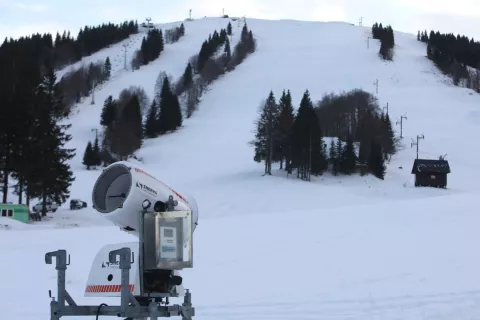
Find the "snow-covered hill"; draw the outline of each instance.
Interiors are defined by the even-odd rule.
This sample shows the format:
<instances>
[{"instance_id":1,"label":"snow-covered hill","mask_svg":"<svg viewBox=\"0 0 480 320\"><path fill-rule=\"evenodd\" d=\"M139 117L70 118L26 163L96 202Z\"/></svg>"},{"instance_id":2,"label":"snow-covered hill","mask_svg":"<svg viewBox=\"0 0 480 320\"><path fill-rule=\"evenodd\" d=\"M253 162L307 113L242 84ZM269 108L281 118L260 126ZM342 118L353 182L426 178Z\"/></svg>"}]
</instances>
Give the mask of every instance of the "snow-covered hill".
<instances>
[{"instance_id":1,"label":"snow-covered hill","mask_svg":"<svg viewBox=\"0 0 480 320\"><path fill-rule=\"evenodd\" d=\"M246 20L257 39L257 51L234 70L215 82L195 113L178 132L147 141L138 153L143 159L145 169L180 190L186 190L196 198L200 209L200 224L196 231L195 268L185 272L184 286L192 289L198 319L266 319L433 319L474 318L480 305L480 281L477 276L480 262L472 245L480 240L476 227L480 221L476 211L480 203L475 149L480 115L480 96L468 90L452 86L425 57L425 44L418 42L414 35L395 32L395 61L387 64L378 58L379 43L370 39L369 49L366 42L370 29L347 24L292 21ZM284 88L290 90L297 105L306 88L316 100L326 93L360 88L375 93L375 79L379 81L378 97L383 106L388 103L392 122L405 113L403 148L390 162L385 182L369 177L333 177L326 175L308 183L282 176L262 177L262 164L253 163L253 151L248 143L252 136L259 103L272 89L278 98ZM132 238L107 224L89 208L75 213L60 211L34 231L15 225L0 230L0 241L5 244L1 279L6 296L0 303L5 317L38 320L49 317L49 301L46 290L55 288L55 270L44 263L43 252L64 248L72 254L72 264L68 269L69 291L79 303L115 303L82 297L91 261L102 244L121 242ZM178 43L167 45L159 59L135 72L124 72L117 63L114 78L96 94L97 105L91 106L88 99L72 118L73 146L79 149L72 164L77 177L72 189L72 197L89 200L92 187L98 172L83 170L81 160L86 143L94 137L93 128L98 128L102 103L109 94L114 96L131 85L141 85L152 96L156 76L162 69L178 79L189 57L198 52L201 44L213 30L226 27L228 19L209 18L185 23L186 34ZM416 154L409 141L422 132L426 138L420 142L420 157L434 158L446 153L452 169L447 190L414 188L411 167ZM123 56L123 47L118 44L88 58L96 62L109 54ZM26 295L38 308L28 308L13 298ZM139 45L141 37L135 36L128 40ZM12 275L22 273L20 278L12 281ZM241 29L233 22L235 34Z\"/></svg>"}]
</instances>

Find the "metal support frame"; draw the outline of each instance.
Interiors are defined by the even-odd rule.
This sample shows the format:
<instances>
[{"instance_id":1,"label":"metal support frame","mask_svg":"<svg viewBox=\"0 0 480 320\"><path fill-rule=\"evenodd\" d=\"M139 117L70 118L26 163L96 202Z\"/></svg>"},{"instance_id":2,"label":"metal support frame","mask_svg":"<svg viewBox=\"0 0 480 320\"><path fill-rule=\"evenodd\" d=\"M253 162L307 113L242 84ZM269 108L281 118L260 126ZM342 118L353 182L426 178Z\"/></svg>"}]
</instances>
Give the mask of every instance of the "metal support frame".
<instances>
[{"instance_id":1,"label":"metal support frame","mask_svg":"<svg viewBox=\"0 0 480 320\"><path fill-rule=\"evenodd\" d=\"M160 317L182 316L182 320L190 320L196 314L191 302L191 294L187 288L182 305L173 305L169 306L161 304L152 299L148 305L140 305L136 298L131 294L129 286L130 269L133 261L131 261L132 253L130 249L125 247L120 249L109 252L109 259L112 263L116 262L116 257L120 257L119 267L121 270L121 306L108 306L103 304L99 306L83 306L77 305L66 289L65 285L66 279L66 270L68 265L70 265L70 257L68 254L68 263L66 250L59 250L46 253L45 258L46 264L52 264L52 259L54 256L56 261L57 279L57 290L58 300L52 298L50 289L49 294L52 299L50 304L51 314L50 320L58 320L64 316L109 316L124 317L130 320L150 318L151 320L155 320Z\"/></svg>"},{"instance_id":2,"label":"metal support frame","mask_svg":"<svg viewBox=\"0 0 480 320\"><path fill-rule=\"evenodd\" d=\"M396 122L397 125L400 125L400 138L403 138L403 121L404 119L407 120L407 116L402 115L399 121Z\"/></svg>"},{"instance_id":3,"label":"metal support frame","mask_svg":"<svg viewBox=\"0 0 480 320\"><path fill-rule=\"evenodd\" d=\"M425 139L424 134L420 134L422 135L417 135L416 139L416 143L412 138L411 146L413 149L413 146L416 146L416 159L420 158L419 157L419 140L424 139Z\"/></svg>"}]
</instances>

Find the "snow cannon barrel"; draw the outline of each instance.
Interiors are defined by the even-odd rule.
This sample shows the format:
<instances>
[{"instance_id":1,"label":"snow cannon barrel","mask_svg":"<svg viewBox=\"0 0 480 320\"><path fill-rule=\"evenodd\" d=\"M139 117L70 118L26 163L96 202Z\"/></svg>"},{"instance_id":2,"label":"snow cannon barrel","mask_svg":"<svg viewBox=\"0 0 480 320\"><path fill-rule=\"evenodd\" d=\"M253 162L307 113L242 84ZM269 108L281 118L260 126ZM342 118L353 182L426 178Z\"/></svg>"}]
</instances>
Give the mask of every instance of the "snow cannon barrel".
<instances>
[{"instance_id":1,"label":"snow cannon barrel","mask_svg":"<svg viewBox=\"0 0 480 320\"><path fill-rule=\"evenodd\" d=\"M190 196L180 194L173 189L144 170L136 166L132 163L124 161L120 161L112 164L105 168L95 183L92 194L92 200L93 208L116 225L120 227L125 231L133 234L138 237L139 219L139 213L144 210L152 212L177 211L192 211L192 232L194 231L198 221L198 210L196 202L194 198Z\"/></svg>"}]
</instances>

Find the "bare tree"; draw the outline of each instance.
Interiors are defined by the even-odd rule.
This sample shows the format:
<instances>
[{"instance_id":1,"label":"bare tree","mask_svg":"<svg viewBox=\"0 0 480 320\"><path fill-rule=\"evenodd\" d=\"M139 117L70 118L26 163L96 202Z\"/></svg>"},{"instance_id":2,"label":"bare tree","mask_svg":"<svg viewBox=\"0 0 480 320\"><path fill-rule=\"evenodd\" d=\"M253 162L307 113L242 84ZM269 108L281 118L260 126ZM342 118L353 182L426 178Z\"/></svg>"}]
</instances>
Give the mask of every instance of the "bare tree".
<instances>
[{"instance_id":1,"label":"bare tree","mask_svg":"<svg viewBox=\"0 0 480 320\"><path fill-rule=\"evenodd\" d=\"M171 84L171 88L172 92L176 92L174 87L175 85L173 81L173 77L170 75L166 75L168 74L164 71L160 71L159 75L157 77L154 89L154 98L157 103L160 103L160 96L163 84L165 78L168 78L169 83Z\"/></svg>"},{"instance_id":2,"label":"bare tree","mask_svg":"<svg viewBox=\"0 0 480 320\"><path fill-rule=\"evenodd\" d=\"M215 80L221 75L224 74L225 70L223 66L222 58L215 59L211 58L206 61L206 62L204 67L201 72L201 77L208 83L210 83Z\"/></svg>"},{"instance_id":3,"label":"bare tree","mask_svg":"<svg viewBox=\"0 0 480 320\"><path fill-rule=\"evenodd\" d=\"M67 115L75 103L80 103L82 98L92 94L94 84L98 84L102 83L106 80L104 70L104 64L101 60L97 62L89 64L88 66L84 65L81 66L77 69L72 70L66 73L58 82L63 94L63 99L66 106Z\"/></svg>"},{"instance_id":4,"label":"bare tree","mask_svg":"<svg viewBox=\"0 0 480 320\"><path fill-rule=\"evenodd\" d=\"M139 101L140 105L140 109L143 116L150 105L150 101L143 87L134 86L130 86L130 87L121 91L118 100L117 107L118 105L118 110L117 114L121 114L126 104L130 102L133 96L136 95Z\"/></svg>"},{"instance_id":5,"label":"bare tree","mask_svg":"<svg viewBox=\"0 0 480 320\"><path fill-rule=\"evenodd\" d=\"M469 75L466 82L466 87L470 89L474 90L479 93L480 93L480 70L476 69L474 69L469 71Z\"/></svg>"},{"instance_id":6,"label":"bare tree","mask_svg":"<svg viewBox=\"0 0 480 320\"><path fill-rule=\"evenodd\" d=\"M469 75L467 68L460 63L457 62L453 62L449 67L447 72L451 75L454 85L459 85L462 79L466 79L470 76Z\"/></svg>"},{"instance_id":7,"label":"bare tree","mask_svg":"<svg viewBox=\"0 0 480 320\"><path fill-rule=\"evenodd\" d=\"M358 130L359 121L366 112L376 113L380 113L380 108L376 97L369 93L358 89L346 92L337 95L333 93L325 95L316 105L316 112L319 119L320 125L325 136L335 136L345 141L350 134L356 142L359 139Z\"/></svg>"},{"instance_id":8,"label":"bare tree","mask_svg":"<svg viewBox=\"0 0 480 320\"><path fill-rule=\"evenodd\" d=\"M182 35L182 31L180 27L176 27L169 29L165 30L164 35L165 39L165 43L169 44L173 43L178 42Z\"/></svg>"},{"instance_id":9,"label":"bare tree","mask_svg":"<svg viewBox=\"0 0 480 320\"><path fill-rule=\"evenodd\" d=\"M142 64L143 58L143 56L141 50L136 50L133 55L132 58L131 63L131 67L132 71L137 70L139 69Z\"/></svg>"},{"instance_id":10,"label":"bare tree","mask_svg":"<svg viewBox=\"0 0 480 320\"><path fill-rule=\"evenodd\" d=\"M143 116L145 113L148 109L151 103L151 102L146 92L143 87L135 86L131 86L129 89L132 93L136 95L139 101L142 114Z\"/></svg>"},{"instance_id":11,"label":"bare tree","mask_svg":"<svg viewBox=\"0 0 480 320\"><path fill-rule=\"evenodd\" d=\"M198 105L200 101L200 99L202 92L201 79L196 79L190 87L186 92L186 114L187 118L191 117L194 111L196 111Z\"/></svg>"},{"instance_id":12,"label":"bare tree","mask_svg":"<svg viewBox=\"0 0 480 320\"><path fill-rule=\"evenodd\" d=\"M256 40L252 37L254 36L250 34L244 38L238 43L236 44L232 53L232 56L227 67L228 69L232 69L236 66L242 63L249 53L255 52L256 48Z\"/></svg>"},{"instance_id":13,"label":"bare tree","mask_svg":"<svg viewBox=\"0 0 480 320\"><path fill-rule=\"evenodd\" d=\"M104 132L103 135L102 145L100 154L100 158L104 166L106 166L113 163L114 162L120 160L112 154L110 146L111 142L112 129L107 127Z\"/></svg>"},{"instance_id":14,"label":"bare tree","mask_svg":"<svg viewBox=\"0 0 480 320\"><path fill-rule=\"evenodd\" d=\"M191 57L190 57L188 62L189 62L192 67L192 70L194 74L198 74L198 54L196 54Z\"/></svg>"},{"instance_id":15,"label":"bare tree","mask_svg":"<svg viewBox=\"0 0 480 320\"><path fill-rule=\"evenodd\" d=\"M475 79L473 80L474 86L474 90L480 93L480 69L475 69Z\"/></svg>"},{"instance_id":16,"label":"bare tree","mask_svg":"<svg viewBox=\"0 0 480 320\"><path fill-rule=\"evenodd\" d=\"M88 81L88 85L92 88L95 82L96 83L101 83L105 80L104 77L104 63L101 61L99 61L95 63L90 63L90 64L87 71L88 75L87 74Z\"/></svg>"}]
</instances>

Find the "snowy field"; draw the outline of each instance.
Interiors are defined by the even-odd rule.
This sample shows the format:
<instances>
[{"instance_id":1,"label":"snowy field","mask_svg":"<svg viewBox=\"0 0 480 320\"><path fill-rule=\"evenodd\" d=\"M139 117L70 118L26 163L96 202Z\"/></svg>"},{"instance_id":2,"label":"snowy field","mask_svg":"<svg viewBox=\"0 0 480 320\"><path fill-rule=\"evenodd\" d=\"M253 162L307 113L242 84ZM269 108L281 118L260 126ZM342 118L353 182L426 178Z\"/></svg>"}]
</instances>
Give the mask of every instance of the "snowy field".
<instances>
[{"instance_id":1,"label":"snowy field","mask_svg":"<svg viewBox=\"0 0 480 320\"><path fill-rule=\"evenodd\" d=\"M409 34L395 32L396 50L393 64L382 62L377 55L379 43L371 39L367 49L369 29L341 23L322 23L291 21L246 20L257 39L258 50L233 71L215 82L192 118L184 121L184 127L176 133L145 142L138 154L143 158L145 169L174 187L187 191L197 199L201 219L195 233L194 269L183 272L185 288L190 288L198 319L366 319L370 320L411 319L477 319L480 308L480 259L473 245L480 241L478 208L480 204L476 148L480 114L480 95L452 86L425 57L425 45ZM313 100L320 99L324 93L345 91L358 88L375 93L375 79L379 81L378 97L382 105L389 103L389 112L393 123L405 113L403 148L390 162L385 182L368 176L339 177L323 176L309 183L286 177L277 171L273 177L262 177L264 165L253 163L253 151L247 142L252 139L258 104L272 89L278 99L283 88L290 89L295 103L299 103L305 89L309 89ZM67 288L77 302L85 304L118 303L115 299L95 299L82 297L93 256L103 244L132 241L133 237L112 226L90 209L70 212L66 204L46 221L25 225L4 218L0 220L0 242L4 244L0 279L5 297L1 301L2 319L40 320L49 318L48 289L55 291L55 268L44 263L44 252L65 248L73 257L67 273ZM158 73L163 70L177 79L182 74L189 57L198 52L201 44L214 29L225 28L229 20L209 18L185 23L186 34L179 42L167 46L159 59L135 72L124 72L117 64L114 78L96 94L97 105L91 106L88 98L72 118L72 146L79 149L71 164L77 173L71 196L91 202L91 190L99 171L85 171L80 163L86 143L94 138L93 128L100 128L99 117L104 99L111 94L116 97L121 90L131 85L142 85L151 96ZM420 157L434 159L446 153L452 169L446 190L414 188L411 168L416 154L410 140L423 133L426 139L420 141ZM119 44L85 59L103 60L108 52L123 54L123 47ZM137 46L141 38L134 36L129 40ZM236 36L242 30L232 22Z\"/></svg>"}]
</instances>

